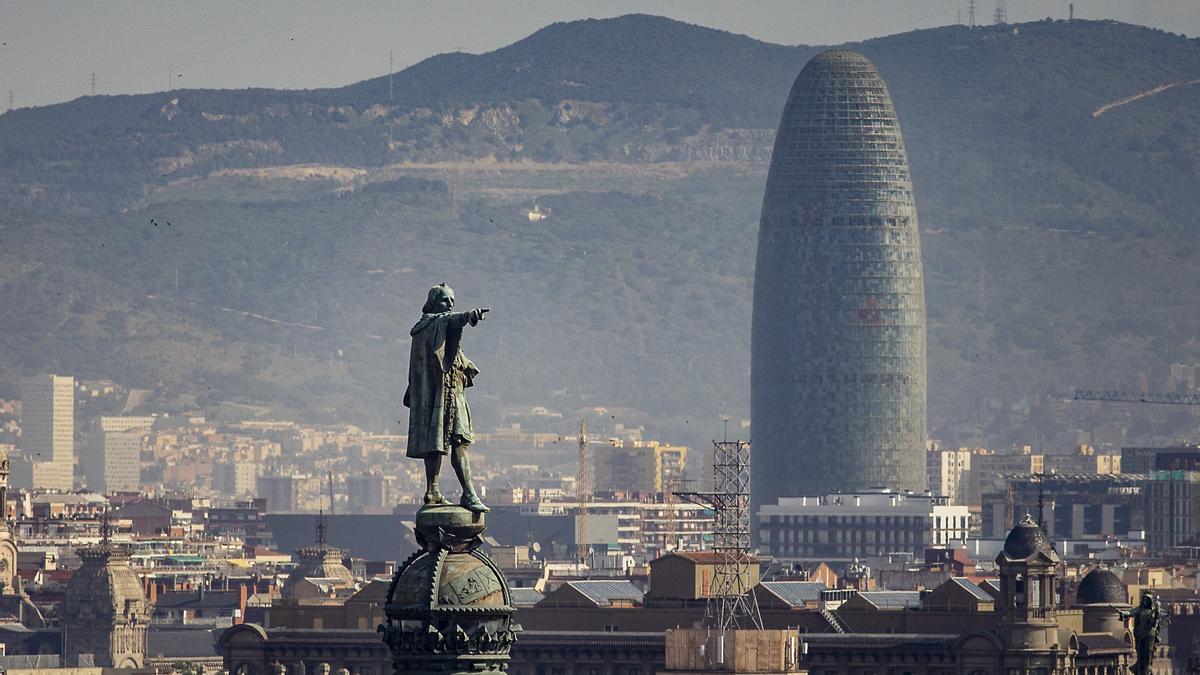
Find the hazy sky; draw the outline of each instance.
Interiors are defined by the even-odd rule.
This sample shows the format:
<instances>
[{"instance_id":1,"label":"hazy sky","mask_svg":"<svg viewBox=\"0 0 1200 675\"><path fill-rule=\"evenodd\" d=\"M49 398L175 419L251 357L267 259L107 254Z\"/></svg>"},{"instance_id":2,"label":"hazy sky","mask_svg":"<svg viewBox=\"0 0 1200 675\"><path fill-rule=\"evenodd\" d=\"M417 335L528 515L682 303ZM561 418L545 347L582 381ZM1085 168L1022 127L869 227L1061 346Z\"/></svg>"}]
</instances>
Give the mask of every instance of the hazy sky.
<instances>
[{"instance_id":1,"label":"hazy sky","mask_svg":"<svg viewBox=\"0 0 1200 675\"><path fill-rule=\"evenodd\" d=\"M556 0L466 1L458 0L327 2L293 1L193 1L109 0L102 2L35 0L0 0L0 103L6 110L10 90L17 107L58 102L89 94L94 71L97 94L160 92L172 82L176 88L305 88L339 86L386 73L391 49L397 70L435 54L455 50L482 53L511 43L552 22L639 12L662 15L782 44L831 44L953 23L960 8L965 22L967 0L660 0L643 2ZM1081 18L1108 18L1158 27L1192 36L1200 35L1200 0L1075 0L1075 14ZM1009 21L1015 22L1067 15L1067 0L1007 0ZM976 0L978 22L991 23L996 0Z\"/></svg>"}]
</instances>

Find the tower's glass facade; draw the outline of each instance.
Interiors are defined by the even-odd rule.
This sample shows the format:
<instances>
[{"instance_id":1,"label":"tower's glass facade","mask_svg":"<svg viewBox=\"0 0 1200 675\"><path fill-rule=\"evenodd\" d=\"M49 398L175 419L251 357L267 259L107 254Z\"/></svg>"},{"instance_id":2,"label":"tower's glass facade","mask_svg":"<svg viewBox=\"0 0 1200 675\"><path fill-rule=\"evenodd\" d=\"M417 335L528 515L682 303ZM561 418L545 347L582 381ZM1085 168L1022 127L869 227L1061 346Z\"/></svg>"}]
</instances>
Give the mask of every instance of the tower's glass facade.
<instances>
[{"instance_id":1,"label":"tower's glass facade","mask_svg":"<svg viewBox=\"0 0 1200 675\"><path fill-rule=\"evenodd\" d=\"M752 412L753 430L752 497L755 504L774 503L779 496L817 495L879 486L920 491L925 489L926 379L926 338L923 276L916 209L904 144L888 90L871 61L856 52L832 49L813 58L796 78L778 130L761 214L754 296L752 351Z\"/></svg>"}]
</instances>

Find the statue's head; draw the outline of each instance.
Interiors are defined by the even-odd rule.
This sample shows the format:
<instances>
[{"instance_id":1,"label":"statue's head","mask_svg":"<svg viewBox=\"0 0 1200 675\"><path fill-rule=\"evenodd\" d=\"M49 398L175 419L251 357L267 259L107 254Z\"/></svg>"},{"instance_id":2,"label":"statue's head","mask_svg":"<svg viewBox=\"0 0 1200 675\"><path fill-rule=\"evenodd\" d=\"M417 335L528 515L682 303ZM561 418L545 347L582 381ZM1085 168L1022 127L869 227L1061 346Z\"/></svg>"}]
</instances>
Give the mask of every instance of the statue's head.
<instances>
[{"instance_id":1,"label":"statue's head","mask_svg":"<svg viewBox=\"0 0 1200 675\"><path fill-rule=\"evenodd\" d=\"M1148 609L1153 607L1154 601L1153 597L1149 594L1145 594L1142 598L1141 604L1143 608L1147 608Z\"/></svg>"},{"instance_id":2,"label":"statue's head","mask_svg":"<svg viewBox=\"0 0 1200 675\"><path fill-rule=\"evenodd\" d=\"M443 283L433 287L429 291L426 302L421 311L427 314L433 314L451 311L454 305L454 293L452 289Z\"/></svg>"}]
</instances>

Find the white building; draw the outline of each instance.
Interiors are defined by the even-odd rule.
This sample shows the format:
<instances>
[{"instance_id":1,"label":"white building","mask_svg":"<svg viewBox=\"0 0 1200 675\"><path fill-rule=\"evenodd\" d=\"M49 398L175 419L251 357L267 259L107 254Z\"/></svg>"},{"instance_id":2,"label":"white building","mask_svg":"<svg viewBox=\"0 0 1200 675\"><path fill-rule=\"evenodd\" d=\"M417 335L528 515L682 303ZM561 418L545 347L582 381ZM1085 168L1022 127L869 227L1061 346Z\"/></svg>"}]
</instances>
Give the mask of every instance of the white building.
<instances>
[{"instance_id":1,"label":"white building","mask_svg":"<svg viewBox=\"0 0 1200 675\"><path fill-rule=\"evenodd\" d=\"M257 479L261 472L261 465L253 462L226 462L213 464L213 489L222 496L236 498L254 496L257 485Z\"/></svg>"},{"instance_id":2,"label":"white building","mask_svg":"<svg viewBox=\"0 0 1200 675\"><path fill-rule=\"evenodd\" d=\"M31 483L27 485L13 483L18 488L70 491L73 487L74 451L74 378L70 376L40 375L21 379L22 408L21 419L21 449L31 471L13 477L23 481L27 476ZM52 466L36 466L50 463Z\"/></svg>"},{"instance_id":3,"label":"white building","mask_svg":"<svg viewBox=\"0 0 1200 675\"><path fill-rule=\"evenodd\" d=\"M927 547L945 546L952 541L966 538L969 530L969 512L967 506L951 506L946 497L878 489L854 493L806 497L780 498L777 504L762 505L758 514L759 541L764 551L777 558L802 560L866 558L901 552L910 552L921 556Z\"/></svg>"},{"instance_id":4,"label":"white building","mask_svg":"<svg viewBox=\"0 0 1200 675\"><path fill-rule=\"evenodd\" d=\"M964 505L969 503L971 483L972 459L973 452L968 448L948 449L933 449L927 453L928 488L933 494L947 497L952 504Z\"/></svg>"},{"instance_id":5,"label":"white building","mask_svg":"<svg viewBox=\"0 0 1200 675\"><path fill-rule=\"evenodd\" d=\"M81 457L80 464L90 490L102 494L127 491L137 491L141 488L140 457L144 438L155 421L153 416L109 417L101 417Z\"/></svg>"}]
</instances>

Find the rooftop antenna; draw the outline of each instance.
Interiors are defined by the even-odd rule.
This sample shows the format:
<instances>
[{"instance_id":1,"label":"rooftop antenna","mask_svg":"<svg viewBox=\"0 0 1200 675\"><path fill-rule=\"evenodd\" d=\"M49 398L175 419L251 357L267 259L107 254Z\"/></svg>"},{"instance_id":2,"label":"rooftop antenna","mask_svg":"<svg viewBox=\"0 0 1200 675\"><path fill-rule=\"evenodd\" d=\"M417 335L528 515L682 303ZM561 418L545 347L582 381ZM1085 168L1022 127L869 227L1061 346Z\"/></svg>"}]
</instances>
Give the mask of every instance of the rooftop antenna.
<instances>
[{"instance_id":1,"label":"rooftop antenna","mask_svg":"<svg viewBox=\"0 0 1200 675\"><path fill-rule=\"evenodd\" d=\"M324 547L326 544L326 532L327 528L324 511L320 508L315 530L315 542L318 547Z\"/></svg>"}]
</instances>

